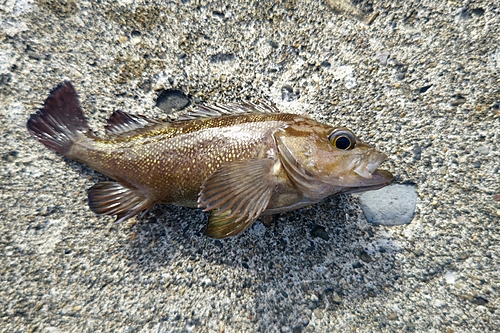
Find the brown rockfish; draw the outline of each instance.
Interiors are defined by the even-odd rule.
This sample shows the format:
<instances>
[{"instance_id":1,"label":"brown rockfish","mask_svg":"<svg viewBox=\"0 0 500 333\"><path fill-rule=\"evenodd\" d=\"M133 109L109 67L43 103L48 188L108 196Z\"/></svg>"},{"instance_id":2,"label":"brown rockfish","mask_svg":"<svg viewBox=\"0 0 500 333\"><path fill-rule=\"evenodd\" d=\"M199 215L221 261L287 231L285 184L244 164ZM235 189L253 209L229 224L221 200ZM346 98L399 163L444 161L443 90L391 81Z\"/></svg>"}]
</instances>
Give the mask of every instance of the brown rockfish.
<instances>
[{"instance_id":1,"label":"brown rockfish","mask_svg":"<svg viewBox=\"0 0 500 333\"><path fill-rule=\"evenodd\" d=\"M377 169L387 156L359 140L349 129L322 124L303 115L279 113L274 105L248 103L213 106L201 106L172 122L161 122L119 111L112 113L105 128L108 138L98 138L91 133L78 100L77 94L70 82L63 82L51 92L42 109L32 115L27 123L28 132L47 147L73 160L78 161L115 180L97 183L88 190L90 209L97 214L116 215L119 222L125 220L156 204L172 204L200 208L211 213L205 232L209 237L222 238L239 234L261 216L288 211L316 203L329 196L339 193L350 193L378 189L391 183L393 179L391 172Z\"/></svg>"}]
</instances>

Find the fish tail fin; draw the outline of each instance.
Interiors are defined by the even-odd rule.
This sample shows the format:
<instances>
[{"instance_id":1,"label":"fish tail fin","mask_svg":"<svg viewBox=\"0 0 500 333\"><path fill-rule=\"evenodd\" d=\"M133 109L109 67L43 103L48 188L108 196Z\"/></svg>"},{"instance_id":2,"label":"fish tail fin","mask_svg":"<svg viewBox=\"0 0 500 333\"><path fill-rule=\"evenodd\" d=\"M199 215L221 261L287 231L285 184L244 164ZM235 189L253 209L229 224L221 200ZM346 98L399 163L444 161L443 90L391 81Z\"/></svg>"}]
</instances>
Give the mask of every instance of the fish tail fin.
<instances>
[{"instance_id":1,"label":"fish tail fin","mask_svg":"<svg viewBox=\"0 0 500 333\"><path fill-rule=\"evenodd\" d=\"M50 149L63 155L67 156L74 142L83 135L89 136L89 127L79 103L77 94L73 86L69 81L65 81L52 90L45 102L43 108L31 116L27 123L27 128L30 134Z\"/></svg>"},{"instance_id":2,"label":"fish tail fin","mask_svg":"<svg viewBox=\"0 0 500 333\"><path fill-rule=\"evenodd\" d=\"M147 209L153 205L153 202L146 197L140 194L135 190L125 187L117 182L100 182L93 186L88 191L89 207L94 213L104 215L117 215L116 223L124 221Z\"/></svg>"}]
</instances>

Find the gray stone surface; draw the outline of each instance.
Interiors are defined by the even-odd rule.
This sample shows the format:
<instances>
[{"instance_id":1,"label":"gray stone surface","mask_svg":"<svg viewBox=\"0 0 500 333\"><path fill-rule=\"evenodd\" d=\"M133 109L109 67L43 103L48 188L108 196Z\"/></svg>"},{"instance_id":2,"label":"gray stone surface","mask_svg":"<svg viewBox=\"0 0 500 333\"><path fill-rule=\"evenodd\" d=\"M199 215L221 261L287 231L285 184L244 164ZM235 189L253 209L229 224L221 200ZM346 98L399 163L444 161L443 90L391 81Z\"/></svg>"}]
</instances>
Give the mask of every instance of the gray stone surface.
<instances>
[{"instance_id":1,"label":"gray stone surface","mask_svg":"<svg viewBox=\"0 0 500 333\"><path fill-rule=\"evenodd\" d=\"M390 186L374 191L365 192L357 196L361 207L368 222L377 225L391 226L409 224L413 219L415 212L417 201L417 193L414 186L397 184L391 184Z\"/></svg>"},{"instance_id":2,"label":"gray stone surface","mask_svg":"<svg viewBox=\"0 0 500 333\"><path fill-rule=\"evenodd\" d=\"M85 1L9 0L0 2L0 252L0 332L320 332L495 332L500 326L500 244L500 203L491 198L500 192L498 175L500 155L499 85L500 65L500 7L493 1L356 1L350 6L344 1L147 1L139 0ZM206 238L199 232L208 217L196 209L160 206L127 224L114 224L112 217L97 217L87 208L86 189L104 178L81 164L63 159L29 137L24 125L30 114L40 106L52 88L66 78L74 83L92 128L102 136L106 118L116 109L157 118L170 117L154 105L161 90L181 89L194 104L263 99L274 101L283 111L307 113L318 120L349 127L363 139L385 151L390 158L386 165L397 176L396 183L416 183L418 198L413 223L404 226L378 227L368 224L355 198L344 195L279 217L271 230L258 223L238 238L219 241ZM329 237L312 237L311 229L321 227Z\"/></svg>"}]
</instances>

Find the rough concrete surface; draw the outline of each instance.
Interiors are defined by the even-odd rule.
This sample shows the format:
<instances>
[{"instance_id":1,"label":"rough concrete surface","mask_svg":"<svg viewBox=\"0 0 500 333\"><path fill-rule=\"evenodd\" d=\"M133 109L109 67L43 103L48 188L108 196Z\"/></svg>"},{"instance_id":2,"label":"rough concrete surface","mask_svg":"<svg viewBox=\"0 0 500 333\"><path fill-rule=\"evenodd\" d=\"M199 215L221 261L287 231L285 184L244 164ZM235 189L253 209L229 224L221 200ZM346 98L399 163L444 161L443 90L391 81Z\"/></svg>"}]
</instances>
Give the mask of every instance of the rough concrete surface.
<instances>
[{"instance_id":1,"label":"rough concrete surface","mask_svg":"<svg viewBox=\"0 0 500 333\"><path fill-rule=\"evenodd\" d=\"M500 326L500 204L491 198L500 191L500 7L496 1L317 1L309 0L221 1L161 1L5 0L0 2L0 251L0 332L495 332ZM264 99L275 102L283 111L305 113L318 120L349 127L363 139L389 154L385 164L396 176L395 183L415 185L418 196L415 216L410 225L391 227L368 225L355 197L343 195L279 217L268 230L259 222L238 238L214 241L200 233L208 217L198 210L161 205L129 223L113 224L113 218L95 216L87 206L86 189L105 178L88 168L53 153L29 136L25 126L28 116L40 107L50 90L64 79L72 80L93 130L102 136L104 123L114 109L143 114L153 118L171 117L156 99L167 89L180 90L192 104Z\"/></svg>"}]
</instances>

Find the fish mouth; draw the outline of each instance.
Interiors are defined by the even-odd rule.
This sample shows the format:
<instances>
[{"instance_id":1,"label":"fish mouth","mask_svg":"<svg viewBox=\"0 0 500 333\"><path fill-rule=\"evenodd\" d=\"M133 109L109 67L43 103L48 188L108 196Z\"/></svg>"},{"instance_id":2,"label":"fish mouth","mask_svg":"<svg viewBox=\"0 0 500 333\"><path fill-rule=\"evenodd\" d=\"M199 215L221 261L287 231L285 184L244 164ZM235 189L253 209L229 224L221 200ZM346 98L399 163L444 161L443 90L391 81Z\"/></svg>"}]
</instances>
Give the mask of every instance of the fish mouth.
<instances>
[{"instance_id":1,"label":"fish mouth","mask_svg":"<svg viewBox=\"0 0 500 333\"><path fill-rule=\"evenodd\" d=\"M353 193L379 189L392 183L393 179L392 173L386 170L378 169L380 165L387 157L387 155L380 152L374 151L361 161L359 163L353 171L358 176L359 176L357 184L352 184L352 186L347 186L346 192Z\"/></svg>"},{"instance_id":2,"label":"fish mouth","mask_svg":"<svg viewBox=\"0 0 500 333\"><path fill-rule=\"evenodd\" d=\"M373 176L379 165L387 158L386 154L374 151L361 161L357 167L353 171L359 176L365 179L369 179L373 178Z\"/></svg>"},{"instance_id":3,"label":"fish mouth","mask_svg":"<svg viewBox=\"0 0 500 333\"><path fill-rule=\"evenodd\" d=\"M392 173L386 170L376 169L372 174L370 179L364 179L359 183L355 185L350 186L346 186L343 193L355 193L368 191L375 190L379 189L391 184L393 180L393 176Z\"/></svg>"}]
</instances>

